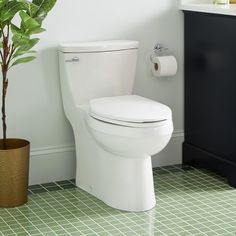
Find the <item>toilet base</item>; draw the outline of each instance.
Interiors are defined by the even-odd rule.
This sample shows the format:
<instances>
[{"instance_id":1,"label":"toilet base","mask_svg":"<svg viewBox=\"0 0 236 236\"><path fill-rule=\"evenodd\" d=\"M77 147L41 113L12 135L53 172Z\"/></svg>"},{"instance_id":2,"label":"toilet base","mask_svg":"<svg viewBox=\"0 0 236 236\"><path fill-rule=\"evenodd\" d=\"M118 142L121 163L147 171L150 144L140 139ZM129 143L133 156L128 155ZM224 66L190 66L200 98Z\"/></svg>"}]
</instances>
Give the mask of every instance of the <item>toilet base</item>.
<instances>
[{"instance_id":1,"label":"toilet base","mask_svg":"<svg viewBox=\"0 0 236 236\"><path fill-rule=\"evenodd\" d=\"M154 189L152 168L151 157L147 155L139 158L126 157L118 156L100 149L98 154L99 156L99 164L96 168L97 173L89 173L96 176L94 183L86 185L85 182L81 186L78 174L76 181L77 186L81 188L101 200L108 205L114 208L126 211L132 211L137 212L150 210L154 207L156 203Z\"/></svg>"}]
</instances>

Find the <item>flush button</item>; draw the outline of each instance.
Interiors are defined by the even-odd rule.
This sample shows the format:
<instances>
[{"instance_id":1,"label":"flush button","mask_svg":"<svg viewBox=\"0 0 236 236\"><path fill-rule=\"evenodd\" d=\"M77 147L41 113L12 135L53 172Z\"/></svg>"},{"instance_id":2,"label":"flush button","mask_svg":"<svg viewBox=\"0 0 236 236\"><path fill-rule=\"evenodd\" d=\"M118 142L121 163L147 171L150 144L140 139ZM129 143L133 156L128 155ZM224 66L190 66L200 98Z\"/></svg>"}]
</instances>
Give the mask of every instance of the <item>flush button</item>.
<instances>
[{"instance_id":1,"label":"flush button","mask_svg":"<svg viewBox=\"0 0 236 236\"><path fill-rule=\"evenodd\" d=\"M74 57L74 58L67 60L64 61L68 62L79 62L79 58L78 57Z\"/></svg>"}]
</instances>

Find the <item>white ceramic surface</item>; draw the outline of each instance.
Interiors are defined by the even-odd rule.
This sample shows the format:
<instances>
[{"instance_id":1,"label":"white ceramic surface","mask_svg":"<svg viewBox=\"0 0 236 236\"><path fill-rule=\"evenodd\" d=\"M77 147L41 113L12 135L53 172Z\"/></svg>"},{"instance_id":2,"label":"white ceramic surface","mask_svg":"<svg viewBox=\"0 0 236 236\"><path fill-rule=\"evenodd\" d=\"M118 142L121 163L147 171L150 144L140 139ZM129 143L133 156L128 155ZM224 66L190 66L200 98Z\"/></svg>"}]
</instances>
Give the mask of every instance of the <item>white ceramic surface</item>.
<instances>
[{"instance_id":1,"label":"white ceramic surface","mask_svg":"<svg viewBox=\"0 0 236 236\"><path fill-rule=\"evenodd\" d=\"M170 108L165 105L146 98L141 97L136 95L127 95L125 96L106 97L104 98L92 99L90 102L90 106L91 114L110 119L115 120L133 122L155 122L167 119L172 119L172 113Z\"/></svg>"},{"instance_id":2,"label":"white ceramic surface","mask_svg":"<svg viewBox=\"0 0 236 236\"><path fill-rule=\"evenodd\" d=\"M170 139L173 131L172 119L165 121L159 122L159 126L150 128L142 127L137 128L118 125L114 125L109 123L99 121L99 120L89 117L88 124L95 139L100 146L105 150L124 157L125 158L141 158L148 155L150 156L155 154L159 152L166 146Z\"/></svg>"},{"instance_id":3,"label":"white ceramic surface","mask_svg":"<svg viewBox=\"0 0 236 236\"><path fill-rule=\"evenodd\" d=\"M66 115L72 126L74 133L76 145L77 166L76 175L76 185L100 199L110 206L119 209L129 211L143 211L148 210L155 206L155 200L152 171L151 159L151 155L160 151L166 146L169 141L173 131L171 112L167 107L163 105L164 110L170 111L166 116L162 117L166 120L159 122L155 122L154 127L146 127L144 123L139 123L139 127L126 127L124 119L124 124L115 124L93 118L90 113L89 102L96 98L126 95L130 95L132 91L136 65L137 55L137 48L123 49L116 44L116 51L112 50L97 52L81 53L66 53L60 52L60 74L62 95L64 108ZM154 101L148 100L152 105ZM153 120L158 121L158 116ZM154 113L150 111L149 115ZM119 113L116 114L119 119ZM116 119L113 113L113 119ZM161 107L158 102L157 106ZM144 97L141 101L145 101Z\"/></svg>"},{"instance_id":4,"label":"white ceramic surface","mask_svg":"<svg viewBox=\"0 0 236 236\"><path fill-rule=\"evenodd\" d=\"M181 0L179 5L179 9L187 11L201 12L208 13L219 14L236 16L236 4L223 5L219 4L213 4L213 0L202 1L200 0Z\"/></svg>"},{"instance_id":5,"label":"white ceramic surface","mask_svg":"<svg viewBox=\"0 0 236 236\"><path fill-rule=\"evenodd\" d=\"M59 49L62 52L80 52L78 53L85 52L96 52L113 51L120 50L133 49L137 49L139 45L139 42L137 41L123 40L113 40L111 41L104 41L84 42L77 42L61 43Z\"/></svg>"}]
</instances>

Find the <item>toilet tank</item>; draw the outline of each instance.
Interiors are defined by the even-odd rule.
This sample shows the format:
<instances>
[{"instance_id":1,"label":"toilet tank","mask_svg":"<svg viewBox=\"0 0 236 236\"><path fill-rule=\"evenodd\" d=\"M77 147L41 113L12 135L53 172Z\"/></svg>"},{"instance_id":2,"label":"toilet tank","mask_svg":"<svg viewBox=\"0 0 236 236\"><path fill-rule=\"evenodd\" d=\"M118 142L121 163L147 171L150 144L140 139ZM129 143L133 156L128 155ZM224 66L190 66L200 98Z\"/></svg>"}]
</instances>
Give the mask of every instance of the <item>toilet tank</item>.
<instances>
[{"instance_id":1,"label":"toilet tank","mask_svg":"<svg viewBox=\"0 0 236 236\"><path fill-rule=\"evenodd\" d=\"M132 92L135 75L137 58L138 47L139 43L136 41L103 41L93 42L71 43L65 43L60 45L59 50L60 74L61 85L64 107L67 104L78 106L79 105L87 105L91 99L96 98L110 96L128 95L133 93Z\"/></svg>"}]
</instances>

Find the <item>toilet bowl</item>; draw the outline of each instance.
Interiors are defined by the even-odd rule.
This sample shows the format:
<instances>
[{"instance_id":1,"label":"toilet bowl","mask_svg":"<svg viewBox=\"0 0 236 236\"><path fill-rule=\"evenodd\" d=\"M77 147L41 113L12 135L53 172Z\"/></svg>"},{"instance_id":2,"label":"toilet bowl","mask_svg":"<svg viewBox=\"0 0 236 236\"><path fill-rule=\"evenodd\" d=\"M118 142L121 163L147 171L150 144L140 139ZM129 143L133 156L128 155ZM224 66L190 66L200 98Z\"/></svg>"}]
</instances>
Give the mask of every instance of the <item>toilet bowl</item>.
<instances>
[{"instance_id":1,"label":"toilet bowl","mask_svg":"<svg viewBox=\"0 0 236 236\"><path fill-rule=\"evenodd\" d=\"M151 156L159 152L169 143L173 130L173 126L171 109L165 105L137 95L132 95L132 91L137 57L138 41L105 41L101 42L61 44L59 51L60 75L63 104L65 113L73 128L76 148L76 185L104 202L111 207L127 211L145 211L154 207L156 203L154 191Z\"/></svg>"},{"instance_id":2,"label":"toilet bowl","mask_svg":"<svg viewBox=\"0 0 236 236\"><path fill-rule=\"evenodd\" d=\"M165 121L157 122L156 127L142 127L141 125L137 128L133 126L131 127L127 126L130 124L123 125L119 125L105 122L90 117L88 123L92 134L98 144L104 149L114 154L121 155L128 158L141 158L146 155L153 155L161 151L168 143L170 139L173 130L171 121Z\"/></svg>"},{"instance_id":3,"label":"toilet bowl","mask_svg":"<svg viewBox=\"0 0 236 236\"><path fill-rule=\"evenodd\" d=\"M93 136L98 144L108 152L130 158L141 158L147 155L153 155L161 151L166 146L169 141L173 131L173 127L171 115L171 111L167 106L139 96L133 95L126 96L122 96L96 99L90 101L90 115L88 120L88 124Z\"/></svg>"}]
</instances>

